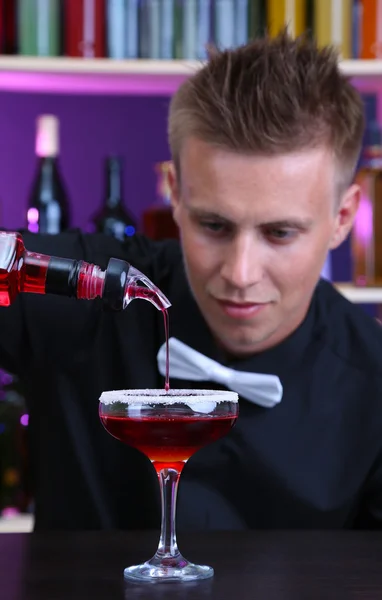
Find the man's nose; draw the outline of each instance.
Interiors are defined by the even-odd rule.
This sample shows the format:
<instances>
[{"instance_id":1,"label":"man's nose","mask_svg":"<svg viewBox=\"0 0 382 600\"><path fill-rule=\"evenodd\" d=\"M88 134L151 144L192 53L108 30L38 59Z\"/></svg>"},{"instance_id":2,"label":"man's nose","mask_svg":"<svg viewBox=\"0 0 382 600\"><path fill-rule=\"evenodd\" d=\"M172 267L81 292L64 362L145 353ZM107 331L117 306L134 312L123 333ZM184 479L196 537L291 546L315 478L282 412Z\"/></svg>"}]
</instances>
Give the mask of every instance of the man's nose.
<instances>
[{"instance_id":1,"label":"man's nose","mask_svg":"<svg viewBox=\"0 0 382 600\"><path fill-rule=\"evenodd\" d=\"M235 237L226 249L222 266L221 273L222 278L233 287L240 289L244 289L259 282L263 277L263 267L261 258L262 254L259 243L251 233L240 235Z\"/></svg>"}]
</instances>

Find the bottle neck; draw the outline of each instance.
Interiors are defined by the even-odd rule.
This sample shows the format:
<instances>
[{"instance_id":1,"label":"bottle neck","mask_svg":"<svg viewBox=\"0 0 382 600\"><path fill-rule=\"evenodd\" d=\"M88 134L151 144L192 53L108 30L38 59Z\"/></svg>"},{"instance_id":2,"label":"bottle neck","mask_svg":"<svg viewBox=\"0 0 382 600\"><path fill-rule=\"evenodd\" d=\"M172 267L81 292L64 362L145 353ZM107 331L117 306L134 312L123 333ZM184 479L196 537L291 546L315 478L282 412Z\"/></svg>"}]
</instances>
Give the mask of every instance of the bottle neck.
<instances>
[{"instance_id":1,"label":"bottle neck","mask_svg":"<svg viewBox=\"0 0 382 600\"><path fill-rule=\"evenodd\" d=\"M50 257L46 278L45 293L50 294L62 295L79 299L91 300L102 296L104 287L105 273L99 266L82 261L70 259L54 257Z\"/></svg>"},{"instance_id":2,"label":"bottle neck","mask_svg":"<svg viewBox=\"0 0 382 600\"><path fill-rule=\"evenodd\" d=\"M25 250L23 255L19 291L43 294L51 294L87 300L102 298L108 307L114 310L123 310L135 297L150 301L160 311L171 305L166 297L144 275L135 269L127 262L117 259L110 259L107 269L103 271L99 266L78 260L41 255ZM149 287L142 287L139 282L146 283Z\"/></svg>"},{"instance_id":3,"label":"bottle neck","mask_svg":"<svg viewBox=\"0 0 382 600\"><path fill-rule=\"evenodd\" d=\"M38 164L42 166L45 165L50 166L52 169L57 168L58 161L58 157L56 156L38 156Z\"/></svg>"},{"instance_id":4,"label":"bottle neck","mask_svg":"<svg viewBox=\"0 0 382 600\"><path fill-rule=\"evenodd\" d=\"M105 177L106 181L105 196L105 205L109 208L115 208L122 205L122 197L123 193L122 186L122 167L120 159L117 158L107 159Z\"/></svg>"},{"instance_id":5,"label":"bottle neck","mask_svg":"<svg viewBox=\"0 0 382 600\"><path fill-rule=\"evenodd\" d=\"M46 157L38 157L38 177L40 178L42 185L46 184L50 184L52 179L58 172L58 162L56 156L48 156Z\"/></svg>"}]
</instances>

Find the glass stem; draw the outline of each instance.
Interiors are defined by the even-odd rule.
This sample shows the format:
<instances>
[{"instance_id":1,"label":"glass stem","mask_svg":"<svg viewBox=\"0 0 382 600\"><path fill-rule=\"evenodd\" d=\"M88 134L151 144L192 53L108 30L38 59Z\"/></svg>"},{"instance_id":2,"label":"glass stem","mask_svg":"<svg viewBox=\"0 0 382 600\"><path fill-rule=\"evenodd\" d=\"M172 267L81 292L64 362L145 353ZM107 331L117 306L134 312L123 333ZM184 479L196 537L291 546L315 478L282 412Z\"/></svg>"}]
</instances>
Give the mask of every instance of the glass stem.
<instances>
[{"instance_id":1,"label":"glass stem","mask_svg":"<svg viewBox=\"0 0 382 600\"><path fill-rule=\"evenodd\" d=\"M176 515L176 501L180 472L172 468L163 468L158 474L160 486L161 496L162 515L161 520L161 532L158 549L155 556L162 558L167 557L175 557L180 555L177 544L176 537L175 519Z\"/></svg>"}]
</instances>

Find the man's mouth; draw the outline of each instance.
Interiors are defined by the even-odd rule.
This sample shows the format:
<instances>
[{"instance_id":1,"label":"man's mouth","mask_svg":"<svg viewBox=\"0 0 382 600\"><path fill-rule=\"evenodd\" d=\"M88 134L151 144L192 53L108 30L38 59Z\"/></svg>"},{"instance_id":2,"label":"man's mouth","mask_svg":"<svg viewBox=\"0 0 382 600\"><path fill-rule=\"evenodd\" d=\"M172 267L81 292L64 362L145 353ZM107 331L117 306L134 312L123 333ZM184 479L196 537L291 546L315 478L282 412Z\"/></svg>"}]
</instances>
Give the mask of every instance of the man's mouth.
<instances>
[{"instance_id":1,"label":"man's mouth","mask_svg":"<svg viewBox=\"0 0 382 600\"><path fill-rule=\"evenodd\" d=\"M217 300L219 305L225 314L230 317L234 319L243 319L243 320L251 318L255 316L266 307L269 303L245 302L236 302L228 300L221 300Z\"/></svg>"}]
</instances>

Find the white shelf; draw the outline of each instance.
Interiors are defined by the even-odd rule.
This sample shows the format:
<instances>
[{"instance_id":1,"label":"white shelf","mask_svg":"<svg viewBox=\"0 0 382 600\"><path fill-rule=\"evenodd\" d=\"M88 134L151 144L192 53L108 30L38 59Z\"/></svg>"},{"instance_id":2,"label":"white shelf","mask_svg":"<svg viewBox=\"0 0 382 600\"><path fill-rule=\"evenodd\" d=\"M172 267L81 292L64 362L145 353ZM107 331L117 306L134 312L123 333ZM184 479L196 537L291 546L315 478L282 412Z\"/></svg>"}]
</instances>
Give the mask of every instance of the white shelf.
<instances>
[{"instance_id":1,"label":"white shelf","mask_svg":"<svg viewBox=\"0 0 382 600\"><path fill-rule=\"evenodd\" d=\"M130 75L135 74L166 75L180 75L187 76L202 65L204 61L179 59L169 60L148 60L144 59L118 60L103 58L90 59L62 57L39 57L15 55L0 55L0 71L14 71L43 72L93 74L111 74ZM382 59L368 60L360 60L345 60L340 62L341 69L346 75L359 77L368 76L382 76Z\"/></svg>"},{"instance_id":2,"label":"white shelf","mask_svg":"<svg viewBox=\"0 0 382 600\"><path fill-rule=\"evenodd\" d=\"M202 61L173 60L134 60L90 59L59 57L37 57L0 55L0 91L60 93L137 94L164 95L172 94L183 80L200 68ZM339 64L345 75L364 80L382 77L382 60L345 60Z\"/></svg>"},{"instance_id":3,"label":"white shelf","mask_svg":"<svg viewBox=\"0 0 382 600\"><path fill-rule=\"evenodd\" d=\"M338 291L344 295L347 299L354 303L369 304L382 304L382 287L358 287L353 285L349 283L334 283L334 285Z\"/></svg>"},{"instance_id":4,"label":"white shelf","mask_svg":"<svg viewBox=\"0 0 382 600\"><path fill-rule=\"evenodd\" d=\"M151 95L168 96L174 93L181 83L201 66L202 62L198 61L170 60L132 60L90 59L59 57L41 57L7 56L0 56L0 91L43 93L76 94L133 95Z\"/></svg>"},{"instance_id":5,"label":"white shelf","mask_svg":"<svg viewBox=\"0 0 382 600\"><path fill-rule=\"evenodd\" d=\"M340 67L343 73L351 77L363 77L378 77L382 76L382 59L367 60L355 59L351 60L345 60L340 62Z\"/></svg>"},{"instance_id":6,"label":"white shelf","mask_svg":"<svg viewBox=\"0 0 382 600\"><path fill-rule=\"evenodd\" d=\"M15 516L9 517L0 517L0 533L28 533L33 531L34 525L34 516L31 514L20 514Z\"/></svg>"},{"instance_id":7,"label":"white shelf","mask_svg":"<svg viewBox=\"0 0 382 600\"><path fill-rule=\"evenodd\" d=\"M91 74L109 74L132 75L136 74L149 75L180 75L187 76L202 65L202 61L172 60L147 60L143 59L135 60L118 60L103 58L88 59L84 58L54 57L38 57L15 55L0 55L0 71L14 71L43 72Z\"/></svg>"}]
</instances>

